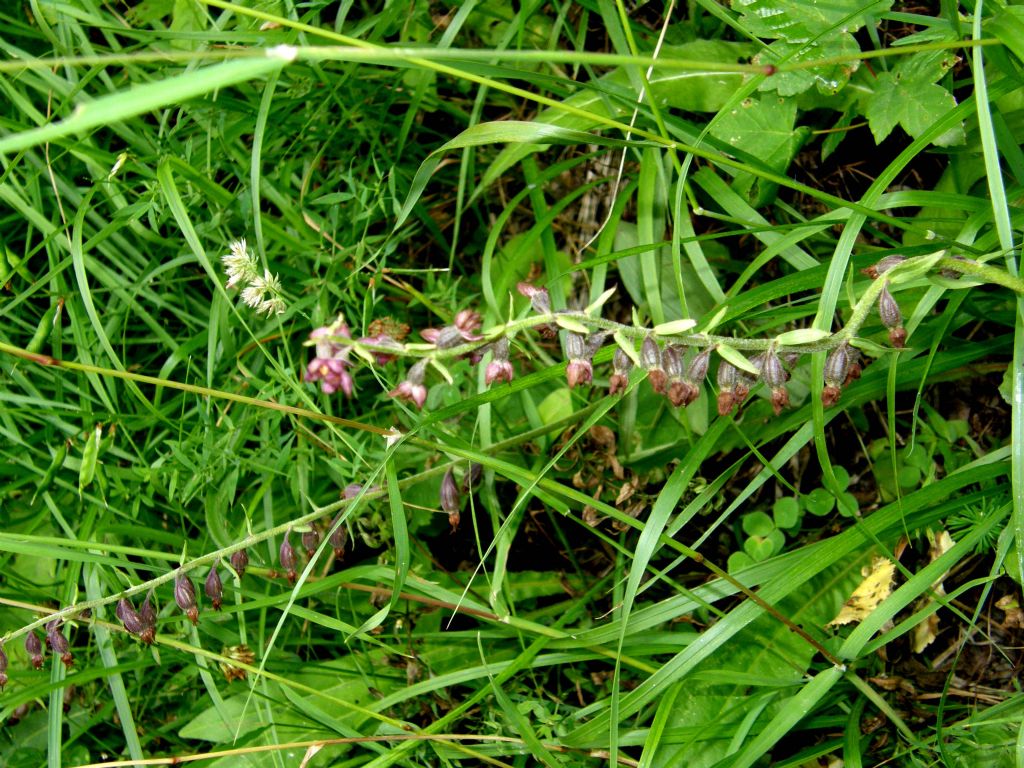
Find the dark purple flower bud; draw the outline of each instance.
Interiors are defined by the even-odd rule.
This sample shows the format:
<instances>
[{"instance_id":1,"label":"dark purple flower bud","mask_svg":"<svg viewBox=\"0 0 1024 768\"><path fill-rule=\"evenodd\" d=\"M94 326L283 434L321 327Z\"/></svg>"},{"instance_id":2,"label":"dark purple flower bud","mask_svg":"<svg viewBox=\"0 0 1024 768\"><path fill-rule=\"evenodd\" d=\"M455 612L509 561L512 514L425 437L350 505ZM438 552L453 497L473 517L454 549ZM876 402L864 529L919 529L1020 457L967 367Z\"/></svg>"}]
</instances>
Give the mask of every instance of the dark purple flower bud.
<instances>
[{"instance_id":1,"label":"dark purple flower bud","mask_svg":"<svg viewBox=\"0 0 1024 768\"><path fill-rule=\"evenodd\" d=\"M223 592L223 585L215 563L211 567L204 584L204 592L211 601L215 611L220 611L222 602Z\"/></svg>"},{"instance_id":2,"label":"dark purple flower bud","mask_svg":"<svg viewBox=\"0 0 1024 768\"><path fill-rule=\"evenodd\" d=\"M694 383L699 385L707 376L711 354L711 350L709 349L701 352L696 355L691 362L687 371L686 378Z\"/></svg>"},{"instance_id":3,"label":"dark purple flower bud","mask_svg":"<svg viewBox=\"0 0 1024 768\"><path fill-rule=\"evenodd\" d=\"M874 279L878 277L904 261L906 259L902 256L893 254L883 258L875 264L862 270L862 273Z\"/></svg>"},{"instance_id":4,"label":"dark purple flower bud","mask_svg":"<svg viewBox=\"0 0 1024 768\"><path fill-rule=\"evenodd\" d=\"M660 347L652 337L648 336L643 341L640 354L642 367L647 371L647 376L653 390L659 394L665 394L668 377L662 367L662 357Z\"/></svg>"},{"instance_id":5,"label":"dark purple flower bud","mask_svg":"<svg viewBox=\"0 0 1024 768\"><path fill-rule=\"evenodd\" d=\"M616 349L613 358L613 372L609 380L609 394L613 395L625 392L629 382L628 376L633 364L627 353L620 347Z\"/></svg>"},{"instance_id":6,"label":"dark purple flower bud","mask_svg":"<svg viewBox=\"0 0 1024 768\"><path fill-rule=\"evenodd\" d=\"M8 682L7 670L9 661L8 657L2 645L0 645L0 691L2 691Z\"/></svg>"},{"instance_id":7,"label":"dark purple flower bud","mask_svg":"<svg viewBox=\"0 0 1024 768\"><path fill-rule=\"evenodd\" d=\"M242 578L249 563L249 558L246 550L244 548L233 553L230 557L229 562L240 580Z\"/></svg>"},{"instance_id":8,"label":"dark purple flower bud","mask_svg":"<svg viewBox=\"0 0 1024 768\"><path fill-rule=\"evenodd\" d=\"M289 583L294 584L297 578L296 567L296 557L294 549L290 541L290 530L285 535L279 549L279 561L282 568L286 571L286 575Z\"/></svg>"},{"instance_id":9,"label":"dark purple flower bud","mask_svg":"<svg viewBox=\"0 0 1024 768\"><path fill-rule=\"evenodd\" d=\"M585 384L592 381L593 371L587 350L586 343L583 337L574 333L568 333L566 337L566 355L569 359L566 371L567 382L570 388L574 388L580 384Z\"/></svg>"},{"instance_id":10,"label":"dark purple flower bud","mask_svg":"<svg viewBox=\"0 0 1024 768\"><path fill-rule=\"evenodd\" d=\"M845 385L846 380L851 364L850 346L847 342L843 342L830 353L826 360L824 370L824 386L821 397L824 408L833 406L840 400L841 387Z\"/></svg>"},{"instance_id":11,"label":"dark purple flower bud","mask_svg":"<svg viewBox=\"0 0 1024 768\"><path fill-rule=\"evenodd\" d=\"M30 657L30 660L34 668L38 670L42 668L44 661L41 641L35 631L31 630L26 636L25 641L25 648Z\"/></svg>"},{"instance_id":12,"label":"dark purple flower bud","mask_svg":"<svg viewBox=\"0 0 1024 768\"><path fill-rule=\"evenodd\" d=\"M886 328L895 328L902 325L902 316L898 305L886 285L879 295L879 305L878 303L879 315Z\"/></svg>"},{"instance_id":13,"label":"dark purple flower bud","mask_svg":"<svg viewBox=\"0 0 1024 768\"><path fill-rule=\"evenodd\" d=\"M460 505L459 492L451 469L448 469L443 477L440 489L440 501L442 510L448 514L450 523L452 527L453 532L457 529L460 517Z\"/></svg>"},{"instance_id":14,"label":"dark purple flower bud","mask_svg":"<svg viewBox=\"0 0 1024 768\"><path fill-rule=\"evenodd\" d=\"M586 338L585 343L584 355L585 359L590 360L600 349L603 345L605 340L610 333L606 331L600 331L591 334Z\"/></svg>"},{"instance_id":15,"label":"dark purple flower bud","mask_svg":"<svg viewBox=\"0 0 1024 768\"><path fill-rule=\"evenodd\" d=\"M70 651L69 643L63 634L61 628L62 623L60 619L56 619L46 625L48 644L55 654L60 656L62 663L68 668L73 667L73 657Z\"/></svg>"},{"instance_id":16,"label":"dark purple flower bud","mask_svg":"<svg viewBox=\"0 0 1024 768\"><path fill-rule=\"evenodd\" d=\"M566 357L570 360L586 358L585 349L585 342L581 335L574 333L567 333L565 343L565 351Z\"/></svg>"},{"instance_id":17,"label":"dark purple flower bud","mask_svg":"<svg viewBox=\"0 0 1024 768\"><path fill-rule=\"evenodd\" d=\"M770 349L761 356L760 364L761 376L766 385L774 389L782 386L789 379L789 375L785 370L780 359L774 349Z\"/></svg>"},{"instance_id":18,"label":"dark purple flower bud","mask_svg":"<svg viewBox=\"0 0 1024 768\"><path fill-rule=\"evenodd\" d=\"M886 286L882 290L879 296L879 314L883 324L889 329L889 339L895 348L904 348L907 334L902 324L902 316L898 305Z\"/></svg>"},{"instance_id":19,"label":"dark purple flower bud","mask_svg":"<svg viewBox=\"0 0 1024 768\"><path fill-rule=\"evenodd\" d=\"M678 346L674 345L667 345L662 353L661 362L664 370L670 381L678 381L682 379L683 373L683 361L682 352Z\"/></svg>"},{"instance_id":20,"label":"dark purple flower bud","mask_svg":"<svg viewBox=\"0 0 1024 768\"><path fill-rule=\"evenodd\" d=\"M143 621L131 602L128 598L122 598L118 603L115 611L117 616L122 622L125 628L129 633L137 636L141 635L144 628Z\"/></svg>"},{"instance_id":21,"label":"dark purple flower bud","mask_svg":"<svg viewBox=\"0 0 1024 768\"><path fill-rule=\"evenodd\" d=\"M660 349L656 341L651 336L647 336L642 343L640 356L642 367L647 370L661 367L661 356Z\"/></svg>"},{"instance_id":22,"label":"dark purple flower bud","mask_svg":"<svg viewBox=\"0 0 1024 768\"><path fill-rule=\"evenodd\" d=\"M179 573L175 580L174 595L176 603L194 625L198 625L199 610L195 590L190 578L185 573Z\"/></svg>"},{"instance_id":23,"label":"dark purple flower bud","mask_svg":"<svg viewBox=\"0 0 1024 768\"><path fill-rule=\"evenodd\" d=\"M335 557L340 560L344 557L347 540L347 530L344 524L340 522L343 512L339 512L338 516L331 522L331 533L329 537L329 542L333 549Z\"/></svg>"},{"instance_id":24,"label":"dark purple flower bud","mask_svg":"<svg viewBox=\"0 0 1024 768\"><path fill-rule=\"evenodd\" d=\"M139 616L142 623L142 630L139 636L141 641L148 645L152 644L155 638L156 618L156 612L152 604L152 590L147 596L139 611Z\"/></svg>"},{"instance_id":25,"label":"dark purple flower bud","mask_svg":"<svg viewBox=\"0 0 1024 768\"><path fill-rule=\"evenodd\" d=\"M320 540L320 533L315 527L311 527L311 529L302 533L301 538L302 545L308 556L311 557L319 546Z\"/></svg>"},{"instance_id":26,"label":"dark purple flower bud","mask_svg":"<svg viewBox=\"0 0 1024 768\"><path fill-rule=\"evenodd\" d=\"M716 379L719 387L719 393L717 397L717 409L720 416L725 416L729 414L737 403L736 389L739 381L739 374L736 367L724 359L719 366Z\"/></svg>"}]
</instances>

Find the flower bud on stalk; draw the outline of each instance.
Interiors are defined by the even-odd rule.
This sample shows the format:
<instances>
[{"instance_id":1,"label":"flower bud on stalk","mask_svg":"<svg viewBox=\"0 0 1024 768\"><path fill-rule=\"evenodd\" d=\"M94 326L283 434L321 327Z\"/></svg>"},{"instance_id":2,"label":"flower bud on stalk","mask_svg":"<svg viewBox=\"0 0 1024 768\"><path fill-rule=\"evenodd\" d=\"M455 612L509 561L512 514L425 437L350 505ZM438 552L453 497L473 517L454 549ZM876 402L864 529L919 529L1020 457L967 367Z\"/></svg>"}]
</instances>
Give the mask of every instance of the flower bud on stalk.
<instances>
[{"instance_id":1,"label":"flower bud on stalk","mask_svg":"<svg viewBox=\"0 0 1024 768\"><path fill-rule=\"evenodd\" d=\"M62 663L68 668L73 667L73 659L68 642L61 630L61 619L55 619L46 626L48 643L55 654L60 656Z\"/></svg>"},{"instance_id":2,"label":"flower bud on stalk","mask_svg":"<svg viewBox=\"0 0 1024 768\"><path fill-rule=\"evenodd\" d=\"M426 366L426 360L421 360L415 364L408 370L406 378L394 389L389 392L389 396L401 400L405 400L412 403L418 408L422 409L426 401L427 391L423 383Z\"/></svg>"},{"instance_id":3,"label":"flower bud on stalk","mask_svg":"<svg viewBox=\"0 0 1024 768\"><path fill-rule=\"evenodd\" d=\"M448 514L450 524L454 533L457 529L460 521L460 515L459 492L451 469L448 469L443 477L440 489L440 501L442 510Z\"/></svg>"},{"instance_id":4,"label":"flower bud on stalk","mask_svg":"<svg viewBox=\"0 0 1024 768\"><path fill-rule=\"evenodd\" d=\"M26 636L25 641L25 648L30 657L30 661L35 669L41 669L44 663L42 647L41 641L35 631L31 630Z\"/></svg>"},{"instance_id":5,"label":"flower bud on stalk","mask_svg":"<svg viewBox=\"0 0 1024 768\"><path fill-rule=\"evenodd\" d=\"M347 530L344 524L339 524L344 510L335 517L331 524L331 528L332 532L329 537L329 542L332 547L336 559L343 559L347 542Z\"/></svg>"},{"instance_id":6,"label":"flower bud on stalk","mask_svg":"<svg viewBox=\"0 0 1024 768\"><path fill-rule=\"evenodd\" d=\"M845 384L851 363L850 347L847 342L843 342L831 352L826 360L824 370L824 387L821 395L824 407L834 406L840 400L841 388Z\"/></svg>"},{"instance_id":7,"label":"flower bud on stalk","mask_svg":"<svg viewBox=\"0 0 1024 768\"><path fill-rule=\"evenodd\" d=\"M902 316L898 305L886 285L879 295L879 315L884 326L889 329L889 339L895 348L904 348L906 339L906 332L902 325Z\"/></svg>"},{"instance_id":8,"label":"flower bud on stalk","mask_svg":"<svg viewBox=\"0 0 1024 768\"><path fill-rule=\"evenodd\" d=\"M720 416L728 415L737 403L735 392L739 378L737 368L723 359L718 368L716 379L719 389L717 400L717 409Z\"/></svg>"},{"instance_id":9,"label":"flower bud on stalk","mask_svg":"<svg viewBox=\"0 0 1024 768\"><path fill-rule=\"evenodd\" d=\"M668 379L667 397L674 407L684 406L689 390L688 383L684 378L684 366L683 357L685 350L674 345L667 345L662 354L662 364Z\"/></svg>"},{"instance_id":10,"label":"flower bud on stalk","mask_svg":"<svg viewBox=\"0 0 1024 768\"><path fill-rule=\"evenodd\" d=\"M509 343L507 338L503 337L491 345L492 359L485 371L485 383L489 386L495 382L511 382L514 376L514 369L509 360Z\"/></svg>"},{"instance_id":11,"label":"flower bud on stalk","mask_svg":"<svg viewBox=\"0 0 1024 768\"><path fill-rule=\"evenodd\" d=\"M302 545L307 554L307 556L312 557L320 543L320 533L314 526L310 530L302 533L301 538Z\"/></svg>"},{"instance_id":12,"label":"flower bud on stalk","mask_svg":"<svg viewBox=\"0 0 1024 768\"><path fill-rule=\"evenodd\" d=\"M547 314L551 311L549 295L547 289L538 287L528 282L518 282L517 289L520 294L530 299L531 305L534 311L539 314Z\"/></svg>"},{"instance_id":13,"label":"flower bud on stalk","mask_svg":"<svg viewBox=\"0 0 1024 768\"><path fill-rule=\"evenodd\" d=\"M586 384L592 381L593 370L586 344L582 336L574 333L568 333L566 337L566 356L570 359L565 372L570 389L574 388L579 384Z\"/></svg>"},{"instance_id":14,"label":"flower bud on stalk","mask_svg":"<svg viewBox=\"0 0 1024 768\"><path fill-rule=\"evenodd\" d=\"M133 635L140 636L144 629L144 625L140 615L134 607L131 601L127 598L122 598L117 604L115 612L117 616L121 621L128 632Z\"/></svg>"},{"instance_id":15,"label":"flower bud on stalk","mask_svg":"<svg viewBox=\"0 0 1024 768\"><path fill-rule=\"evenodd\" d=\"M8 657L1 644L0 646L0 691L2 691L8 682L7 670L9 661Z\"/></svg>"},{"instance_id":16,"label":"flower bud on stalk","mask_svg":"<svg viewBox=\"0 0 1024 768\"><path fill-rule=\"evenodd\" d=\"M766 385L770 387L771 393L771 401L774 413L778 417L784 407L788 406L789 402L788 392L785 387L785 382L789 379L789 375L785 370L774 348L765 352L761 357L761 375Z\"/></svg>"},{"instance_id":17,"label":"flower bud on stalk","mask_svg":"<svg viewBox=\"0 0 1024 768\"><path fill-rule=\"evenodd\" d=\"M294 584L297 578L296 567L296 558L294 549L290 541L290 529L285 535L279 550L279 561L281 566L286 572L286 576L290 584Z\"/></svg>"},{"instance_id":18,"label":"flower bud on stalk","mask_svg":"<svg viewBox=\"0 0 1024 768\"><path fill-rule=\"evenodd\" d=\"M627 354L622 348L617 348L613 357L613 372L609 380L609 395L615 395L624 392L628 384L628 376L632 366L632 361Z\"/></svg>"},{"instance_id":19,"label":"flower bud on stalk","mask_svg":"<svg viewBox=\"0 0 1024 768\"><path fill-rule=\"evenodd\" d=\"M204 587L205 593L211 601L215 611L220 611L222 602L223 592L223 585L217 569L215 562L211 567L205 582Z\"/></svg>"},{"instance_id":20,"label":"flower bud on stalk","mask_svg":"<svg viewBox=\"0 0 1024 768\"><path fill-rule=\"evenodd\" d=\"M156 613L152 603L152 591L149 592L139 611L139 616L142 623L142 630L139 636L141 641L150 646L155 640Z\"/></svg>"},{"instance_id":21,"label":"flower bud on stalk","mask_svg":"<svg viewBox=\"0 0 1024 768\"><path fill-rule=\"evenodd\" d=\"M179 573L175 581L174 596L179 609L183 611L194 625L198 624L199 613L196 595L194 587L189 577L183 573Z\"/></svg>"},{"instance_id":22,"label":"flower bud on stalk","mask_svg":"<svg viewBox=\"0 0 1024 768\"><path fill-rule=\"evenodd\" d=\"M242 549L235 552L230 556L229 561L232 567L235 571L240 581L242 579L249 562L249 558L246 549Z\"/></svg>"},{"instance_id":23,"label":"flower bud on stalk","mask_svg":"<svg viewBox=\"0 0 1024 768\"><path fill-rule=\"evenodd\" d=\"M654 391L659 394L664 394L668 378L662 367L661 352L660 348L652 336L646 336L642 344L640 355L642 367L647 371L647 377Z\"/></svg>"}]
</instances>

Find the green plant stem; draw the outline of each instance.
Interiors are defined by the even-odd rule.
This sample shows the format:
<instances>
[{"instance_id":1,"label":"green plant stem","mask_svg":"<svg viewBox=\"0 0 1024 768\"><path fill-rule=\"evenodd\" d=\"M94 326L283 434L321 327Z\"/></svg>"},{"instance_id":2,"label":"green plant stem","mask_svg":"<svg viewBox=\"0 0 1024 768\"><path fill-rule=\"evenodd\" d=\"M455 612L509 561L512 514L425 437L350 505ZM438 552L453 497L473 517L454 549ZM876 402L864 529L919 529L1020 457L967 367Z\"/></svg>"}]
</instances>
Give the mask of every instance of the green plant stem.
<instances>
[{"instance_id":1,"label":"green plant stem","mask_svg":"<svg viewBox=\"0 0 1024 768\"><path fill-rule=\"evenodd\" d=\"M620 323L580 311L559 311L531 315L482 331L482 340L446 348L425 344L408 345L404 347L378 346L343 337L331 337L331 341L361 350L367 354L377 352L399 356L437 360L451 359L477 352L502 337L514 338L519 332L553 324L565 328L570 324L580 324L591 330L613 333L638 342L652 335L653 330ZM887 273L887 279L872 281L854 307L849 320L842 329L820 341L798 345L780 345L775 338L753 339L703 333L687 334L658 334L658 338L666 343L702 348L724 345L740 350L760 352L774 349L778 352L805 354L831 350L843 343L854 339L869 316L884 286L902 272L912 269L921 260L932 256L911 257ZM1002 269L972 260L944 257L935 262L935 268L952 271L986 282L1002 286L1024 296L1024 280Z\"/></svg>"}]
</instances>

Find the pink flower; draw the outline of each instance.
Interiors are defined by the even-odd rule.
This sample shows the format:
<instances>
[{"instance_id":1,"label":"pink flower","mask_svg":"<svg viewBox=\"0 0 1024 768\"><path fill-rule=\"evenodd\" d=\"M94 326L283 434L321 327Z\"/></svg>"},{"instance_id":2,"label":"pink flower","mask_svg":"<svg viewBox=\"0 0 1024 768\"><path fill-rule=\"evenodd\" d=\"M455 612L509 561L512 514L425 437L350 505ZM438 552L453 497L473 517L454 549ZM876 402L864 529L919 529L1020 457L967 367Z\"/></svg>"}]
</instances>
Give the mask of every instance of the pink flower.
<instances>
[{"instance_id":1,"label":"pink flower","mask_svg":"<svg viewBox=\"0 0 1024 768\"><path fill-rule=\"evenodd\" d=\"M320 382L322 391L327 395L341 390L346 397L351 397L354 390L354 381L347 369L350 364L349 359L350 348L346 345L330 340L337 337L351 338L350 331L346 323L340 318L334 324L313 329L309 339L315 341L315 356L308 365L304 377L307 382Z\"/></svg>"},{"instance_id":2,"label":"pink flower","mask_svg":"<svg viewBox=\"0 0 1024 768\"><path fill-rule=\"evenodd\" d=\"M427 389L423 383L426 361L422 360L410 368L407 374L407 378L394 389L389 392L389 396L415 404L417 408L422 409L425 403L427 395Z\"/></svg>"},{"instance_id":3,"label":"pink flower","mask_svg":"<svg viewBox=\"0 0 1024 768\"><path fill-rule=\"evenodd\" d=\"M422 384L415 384L407 380L400 383L397 387L389 392L389 396L415 404L417 408L422 409L425 403L427 395L426 387Z\"/></svg>"},{"instance_id":4,"label":"pink flower","mask_svg":"<svg viewBox=\"0 0 1024 768\"><path fill-rule=\"evenodd\" d=\"M508 360L502 361L494 360L488 364L485 373L485 382L488 386L495 382L511 382L514 377L514 369L512 365Z\"/></svg>"}]
</instances>

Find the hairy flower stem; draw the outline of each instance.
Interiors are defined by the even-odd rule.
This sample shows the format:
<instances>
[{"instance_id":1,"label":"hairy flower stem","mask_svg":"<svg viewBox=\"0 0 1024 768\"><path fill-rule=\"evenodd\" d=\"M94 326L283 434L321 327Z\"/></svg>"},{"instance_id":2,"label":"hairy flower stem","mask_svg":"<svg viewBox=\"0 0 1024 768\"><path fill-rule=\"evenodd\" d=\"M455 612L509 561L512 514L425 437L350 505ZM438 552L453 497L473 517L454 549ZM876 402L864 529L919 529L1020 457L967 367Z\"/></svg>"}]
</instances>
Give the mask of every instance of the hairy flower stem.
<instances>
[{"instance_id":1,"label":"hairy flower stem","mask_svg":"<svg viewBox=\"0 0 1024 768\"><path fill-rule=\"evenodd\" d=\"M352 346L369 353L378 352L412 358L431 359L440 361L468 355L502 338L512 338L523 331L559 323L582 325L593 331L608 331L639 342L651 335L652 330L620 323L580 311L557 311L546 313L538 313L481 331L482 340L445 348L424 344L414 344L403 347L383 347L339 337L332 337L331 341ZM870 283L854 307L850 319L843 328L826 338L816 342L798 345L778 345L773 338L754 339L703 333L658 335L660 341L689 347L705 348L723 344L738 350L764 352L773 349L780 354L791 352L803 354L832 350L844 342L855 338L872 311L880 293L886 282L915 267L920 260L934 257L922 256L909 259L886 272L886 280L875 280ZM972 261L943 257L932 268L954 271L982 281L1000 285L1024 296L1024 280L1011 275L1005 270Z\"/></svg>"}]
</instances>

